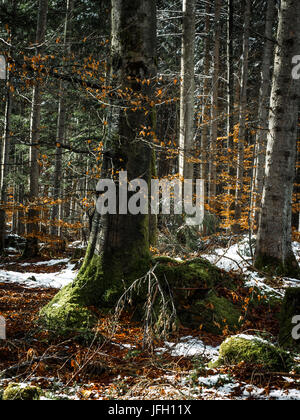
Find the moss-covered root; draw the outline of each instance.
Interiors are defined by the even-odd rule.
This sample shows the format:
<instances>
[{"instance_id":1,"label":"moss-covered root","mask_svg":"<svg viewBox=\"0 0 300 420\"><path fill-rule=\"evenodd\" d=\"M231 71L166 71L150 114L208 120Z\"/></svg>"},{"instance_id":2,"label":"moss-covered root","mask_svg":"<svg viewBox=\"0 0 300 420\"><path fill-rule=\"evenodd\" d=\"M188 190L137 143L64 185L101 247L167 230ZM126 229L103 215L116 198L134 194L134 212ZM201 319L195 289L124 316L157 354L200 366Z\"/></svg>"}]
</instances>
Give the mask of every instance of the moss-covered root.
<instances>
[{"instance_id":1,"label":"moss-covered root","mask_svg":"<svg viewBox=\"0 0 300 420\"><path fill-rule=\"evenodd\" d=\"M279 340L282 347L293 350L300 350L300 339L297 339L293 333L294 328L298 328L293 322L294 317L300 316L300 288L291 288L286 290L285 297L282 305L280 317L280 335Z\"/></svg>"},{"instance_id":2,"label":"moss-covered root","mask_svg":"<svg viewBox=\"0 0 300 420\"><path fill-rule=\"evenodd\" d=\"M5 390L2 397L3 400L38 400L42 394L42 393L41 389L35 386L23 385L24 384L11 383Z\"/></svg>"},{"instance_id":3,"label":"moss-covered root","mask_svg":"<svg viewBox=\"0 0 300 420\"><path fill-rule=\"evenodd\" d=\"M96 323L96 318L84 305L80 292L76 286L68 285L59 292L48 305L43 308L40 313L39 323L44 326L47 330L52 331L61 336L67 336L71 334L85 333L86 331L90 331L91 327Z\"/></svg>"},{"instance_id":4,"label":"moss-covered root","mask_svg":"<svg viewBox=\"0 0 300 420\"><path fill-rule=\"evenodd\" d=\"M40 311L39 323L48 330L60 336L67 336L75 333L83 334L90 333L97 320L88 307L95 306L99 303L101 291L101 280L103 277L101 258L96 256L86 260L81 269L74 283L65 287L53 298L51 302Z\"/></svg>"},{"instance_id":5,"label":"moss-covered root","mask_svg":"<svg viewBox=\"0 0 300 420\"><path fill-rule=\"evenodd\" d=\"M243 362L254 365L261 365L269 371L289 372L293 363L290 354L266 341L255 337L237 336L233 336L223 342L220 348L219 359L215 362L210 364L210 367L215 368L228 365L235 365Z\"/></svg>"}]
</instances>

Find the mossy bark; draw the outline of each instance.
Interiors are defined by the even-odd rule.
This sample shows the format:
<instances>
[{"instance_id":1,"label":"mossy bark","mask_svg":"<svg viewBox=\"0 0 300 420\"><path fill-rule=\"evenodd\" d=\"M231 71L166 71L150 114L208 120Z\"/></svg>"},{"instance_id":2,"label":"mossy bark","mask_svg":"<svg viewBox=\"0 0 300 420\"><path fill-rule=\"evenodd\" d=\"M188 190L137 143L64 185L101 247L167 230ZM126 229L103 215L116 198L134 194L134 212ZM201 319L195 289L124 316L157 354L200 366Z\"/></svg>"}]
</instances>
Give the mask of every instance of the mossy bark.
<instances>
[{"instance_id":1,"label":"mossy bark","mask_svg":"<svg viewBox=\"0 0 300 420\"><path fill-rule=\"evenodd\" d=\"M113 110L110 122L110 135L106 143L103 160L102 177L114 179L114 174L126 170L129 182L136 179L141 179L149 185L153 171L153 151L148 137L142 141L140 132L144 126L151 127L152 113L152 97L153 87L142 81L147 80L152 82L156 74L156 5L152 0L135 1L134 3L123 0L112 0L112 50L111 83L115 87L112 91L130 92L130 98L125 95L112 94L111 99ZM150 223L148 214L123 214L118 207L117 214L95 215L89 244L84 263L73 285L63 289L48 306L41 311L41 318L48 327L63 331L76 330L91 324L94 318L87 307L91 306L104 307L113 307L126 288L136 279L144 275L150 269L150 238L153 242L153 219L151 225L151 236L149 232ZM120 192L116 187L117 193L116 201L119 205ZM135 192L127 192L129 201ZM141 102L139 106L133 105L134 101ZM145 108L149 110L147 115Z\"/></svg>"}]
</instances>

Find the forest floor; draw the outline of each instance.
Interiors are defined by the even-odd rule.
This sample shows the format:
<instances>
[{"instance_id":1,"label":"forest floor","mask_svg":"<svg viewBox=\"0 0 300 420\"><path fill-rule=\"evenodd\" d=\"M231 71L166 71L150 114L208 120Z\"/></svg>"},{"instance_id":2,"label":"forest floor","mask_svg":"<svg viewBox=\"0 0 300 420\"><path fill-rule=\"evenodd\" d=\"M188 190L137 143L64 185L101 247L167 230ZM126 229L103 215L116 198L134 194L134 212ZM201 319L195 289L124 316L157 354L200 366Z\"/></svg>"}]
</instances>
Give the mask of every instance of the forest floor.
<instances>
[{"instance_id":1,"label":"forest floor","mask_svg":"<svg viewBox=\"0 0 300 420\"><path fill-rule=\"evenodd\" d=\"M238 365L220 369L208 369L207 362L217 358L220 345L226 337L211 335L199 330L192 330L181 328L166 341L154 341L152 349L144 350L143 345L143 328L132 320L129 315L124 314L114 326L112 317L106 315L99 319L98 330L106 339L100 344L86 344L72 340L60 341L51 337L36 324L38 312L57 292L63 286L73 281L77 272L68 255L62 255L54 259L45 258L31 261L20 261L17 250L9 249L7 258L2 259L0 266L0 313L7 321L7 340L0 340L0 390L12 382L24 384L38 385L44 392L42 399L81 399L85 400L118 399L162 400L221 399L290 399L300 400L300 375L292 374L272 374L242 363ZM229 245L226 249L213 247L201 254L224 270L242 273L245 277L245 288L258 287L265 293L283 297L285 287L298 284L294 279L275 279L267 282L251 269L249 255L250 249L245 238L238 244ZM278 323L275 313L256 313L253 309L247 325L239 334L253 335L259 330L274 336L278 331ZM300 261L300 243L294 243L294 250Z\"/></svg>"}]
</instances>

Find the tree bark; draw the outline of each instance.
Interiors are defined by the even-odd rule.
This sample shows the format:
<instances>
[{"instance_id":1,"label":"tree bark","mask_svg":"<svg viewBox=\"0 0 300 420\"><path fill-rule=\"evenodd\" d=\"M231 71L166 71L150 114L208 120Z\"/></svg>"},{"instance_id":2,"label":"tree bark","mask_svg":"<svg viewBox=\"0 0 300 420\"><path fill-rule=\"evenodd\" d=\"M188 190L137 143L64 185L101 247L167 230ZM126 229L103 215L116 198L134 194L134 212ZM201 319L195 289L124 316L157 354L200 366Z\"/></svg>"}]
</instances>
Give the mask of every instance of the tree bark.
<instances>
[{"instance_id":1,"label":"tree bark","mask_svg":"<svg viewBox=\"0 0 300 420\"><path fill-rule=\"evenodd\" d=\"M249 68L249 44L250 30L251 8L251 0L244 0L245 10L243 40L243 50L242 71L241 80L240 101L239 124L239 138L238 149L237 172L237 179L235 199L235 212L234 216L235 222L233 226L233 232L238 233L242 230L239 222L242 214L242 201L244 182L244 150L246 142L246 129L247 107L248 74Z\"/></svg>"},{"instance_id":2,"label":"tree bark","mask_svg":"<svg viewBox=\"0 0 300 420\"><path fill-rule=\"evenodd\" d=\"M59 92L58 117L57 126L56 146L55 161L54 183L53 194L53 198L56 203L53 205L51 217L51 226L50 233L54 236L60 236L62 230L57 225L60 205L56 202L60 199L62 184L62 149L61 145L63 145L65 141L66 110L65 87L65 82L61 81L60 83ZM70 31L73 9L73 0L67 0L67 5L64 34L64 58L69 55L71 51L69 43L70 37Z\"/></svg>"},{"instance_id":3,"label":"tree bark","mask_svg":"<svg viewBox=\"0 0 300 420\"><path fill-rule=\"evenodd\" d=\"M0 198L1 202L0 215L0 254L4 251L5 246L6 224L6 212L5 207L7 204L7 192L8 182L7 178L8 174L8 170L9 156L11 144L11 134L10 136L11 128L12 99L12 93L10 89L9 77L8 76L7 85L7 95L5 109L4 129L4 133L2 142L1 159L1 167L0 190Z\"/></svg>"},{"instance_id":4,"label":"tree bark","mask_svg":"<svg viewBox=\"0 0 300 420\"><path fill-rule=\"evenodd\" d=\"M179 157L179 174L186 179L193 179L193 171L194 165L192 161L194 137L194 94L195 90L194 71L195 30L195 0L183 0L183 24L182 47L181 69L180 120L180 127L179 146L180 150Z\"/></svg>"},{"instance_id":5,"label":"tree bark","mask_svg":"<svg viewBox=\"0 0 300 420\"><path fill-rule=\"evenodd\" d=\"M298 0L282 0L281 4L274 69L271 97L265 178L262 201L262 208L260 216L255 259L256 266L271 270L288 276L300 277L299 267L292 250L291 226L293 182L295 175L297 132L300 91L300 82L292 78L292 62L293 56L298 55L300 50L300 4Z\"/></svg>"},{"instance_id":6,"label":"tree bark","mask_svg":"<svg viewBox=\"0 0 300 420\"><path fill-rule=\"evenodd\" d=\"M221 25L220 21L221 13L221 0L215 0L215 10L214 33L215 42L214 49L214 64L212 84L212 89L213 93L212 98L212 110L211 115L212 119L211 130L211 143L210 147L211 151L210 158L210 184L209 193L211 202L210 206L214 206L214 200L216 199L217 189L217 149L218 127L219 123L218 119L219 115L219 83L220 61L220 41Z\"/></svg>"},{"instance_id":7,"label":"tree bark","mask_svg":"<svg viewBox=\"0 0 300 420\"><path fill-rule=\"evenodd\" d=\"M275 13L276 9L274 0L268 0L267 8L265 32L265 41L263 59L261 76L262 78L259 98L258 121L258 128L256 138L255 157L253 173L254 183L253 181L252 203L251 207L254 213L254 226L257 226L260 212L260 205L264 181L264 173L266 156L266 152L268 129L268 118L270 107L271 77L271 67L273 63L273 59L275 42L273 40L273 32Z\"/></svg>"},{"instance_id":8,"label":"tree bark","mask_svg":"<svg viewBox=\"0 0 300 420\"><path fill-rule=\"evenodd\" d=\"M1 159L0 182L0 254L4 251L5 246L6 224L6 212L5 207L7 203L7 195L9 167L9 159L11 147L12 140L11 135L11 120L13 100L13 95L10 84L11 80L9 68L7 65L6 78L7 76L7 88L5 110L4 125L4 129L1 147ZM12 13L14 14L16 10L17 4L16 0L12 0ZM14 32L11 28L11 38L13 38ZM9 51L10 54L10 48Z\"/></svg>"},{"instance_id":9,"label":"tree bark","mask_svg":"<svg viewBox=\"0 0 300 420\"><path fill-rule=\"evenodd\" d=\"M40 132L41 110L41 83L37 78L33 90L30 128L30 142L32 145L30 148L30 175L29 179L30 189L29 195L30 207L28 214L28 218L27 233L28 237L24 253L25 258L33 257L38 255L38 241L39 227L38 223L39 213L35 208L37 204L39 193L39 180L40 170L38 161L39 157ZM48 0L40 0L39 5L36 39L36 57L43 52L47 22L48 4Z\"/></svg>"},{"instance_id":10,"label":"tree bark","mask_svg":"<svg viewBox=\"0 0 300 420\"><path fill-rule=\"evenodd\" d=\"M204 71L203 98L203 108L202 127L201 150L201 170L200 168L201 179L203 179L205 183L205 198L209 197L208 196L208 187L209 165L208 161L209 155L208 151L209 149L210 106L209 97L211 83L210 74L211 59L210 54L210 32L211 28L210 15L211 7L209 3L206 6L205 32L206 36L205 43Z\"/></svg>"},{"instance_id":11,"label":"tree bark","mask_svg":"<svg viewBox=\"0 0 300 420\"><path fill-rule=\"evenodd\" d=\"M152 126L151 107L153 97L151 92L155 92L156 60L156 4L151 0L112 0L112 77L112 81L124 92L130 91L130 98L124 99L116 94L111 100L111 105L115 112L110 122L111 128L104 155L102 178L114 180L119 171L126 169L129 181L139 178L150 184L152 170L151 166L153 154L151 146L141 132L143 126ZM123 214L117 205L116 214L108 214L101 216L97 211L93 218L92 230L84 263L74 283L61 291L42 311L42 319L47 320L47 325L53 327L53 323L59 330L64 324L73 328L88 324L89 314L85 308L92 305L100 307L113 307L127 287L134 281L147 273L151 264L150 249L149 214ZM146 115L143 105L139 108L132 103L138 96L151 111ZM117 203L119 203L119 192L117 187ZM128 192L128 200L133 193Z\"/></svg>"}]
</instances>

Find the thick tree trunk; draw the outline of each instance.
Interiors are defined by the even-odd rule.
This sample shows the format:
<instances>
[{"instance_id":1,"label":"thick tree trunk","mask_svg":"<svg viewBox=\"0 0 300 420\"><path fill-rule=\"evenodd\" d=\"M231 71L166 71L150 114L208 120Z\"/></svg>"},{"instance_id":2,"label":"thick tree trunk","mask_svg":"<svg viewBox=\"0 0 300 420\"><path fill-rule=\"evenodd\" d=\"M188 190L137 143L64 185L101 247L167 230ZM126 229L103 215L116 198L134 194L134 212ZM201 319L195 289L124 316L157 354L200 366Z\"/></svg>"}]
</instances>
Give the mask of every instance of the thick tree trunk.
<instances>
[{"instance_id":1,"label":"thick tree trunk","mask_svg":"<svg viewBox=\"0 0 300 420\"><path fill-rule=\"evenodd\" d=\"M180 148L179 161L179 173L186 179L193 179L193 170L194 166L192 160L194 137L194 94L195 90L194 73L194 61L195 39L195 0L183 0L183 26L182 47L181 70L181 78L180 123L179 148Z\"/></svg>"},{"instance_id":2,"label":"thick tree trunk","mask_svg":"<svg viewBox=\"0 0 300 420\"><path fill-rule=\"evenodd\" d=\"M292 250L291 237L291 224L293 183L295 175L297 131L300 90L299 81L292 79L292 58L300 52L300 4L298 0L282 0L281 4L274 69L269 120L269 128L265 177L265 183L263 191L262 206L260 217L255 259L257 267L269 268L274 272L292 276L300 277L299 268Z\"/></svg>"},{"instance_id":3,"label":"thick tree trunk","mask_svg":"<svg viewBox=\"0 0 300 420\"><path fill-rule=\"evenodd\" d=\"M271 66L273 62L274 48L275 44L273 40L273 32L275 13L276 9L274 0L268 0L267 8L265 32L265 41L261 76L262 74L262 80L259 98L258 121L258 126L256 138L255 157L253 173L254 183L253 181L252 203L251 207L254 214L254 225L257 226L259 217L262 192L263 188L267 141L268 129L268 118L270 107L271 75Z\"/></svg>"},{"instance_id":4,"label":"thick tree trunk","mask_svg":"<svg viewBox=\"0 0 300 420\"><path fill-rule=\"evenodd\" d=\"M110 138L107 143L103 165L103 177L114 179L114 175L123 169L127 170L129 181L139 178L149 183L151 178L152 147L141 134L142 126L151 126L151 111L146 116L143 107L138 108L132 102L139 98L149 107L151 100L151 91L155 91L153 83L156 73L156 5L152 0L112 0L112 66L113 80L123 92L131 91L131 98L125 102L118 97L112 98L113 108L119 110L114 115L110 132ZM92 305L113 307L127 285L148 272L150 265L149 236L149 214L122 214L118 209L116 214L108 214L102 217L97 212L93 219L92 231L84 264L74 284L62 290L42 312L42 316L52 328L66 325L71 328L87 325L90 318L84 307ZM117 188L117 204L119 201L119 193ZM128 193L129 200L132 193Z\"/></svg>"},{"instance_id":5,"label":"thick tree trunk","mask_svg":"<svg viewBox=\"0 0 300 420\"><path fill-rule=\"evenodd\" d=\"M40 130L41 110L41 86L40 81L36 80L33 91L31 117L30 132L30 141L31 145L30 150L30 178L29 182L30 186L29 199L31 208L28 213L28 220L27 231L28 237L24 253L24 258L35 257L38 253L38 239L39 227L37 219L39 218L39 212L34 208L36 207L39 194L39 180L40 170L38 161L39 157ZM48 0L40 0L39 5L36 39L36 54L37 56L42 53L44 45L47 21L48 5Z\"/></svg>"}]
</instances>

